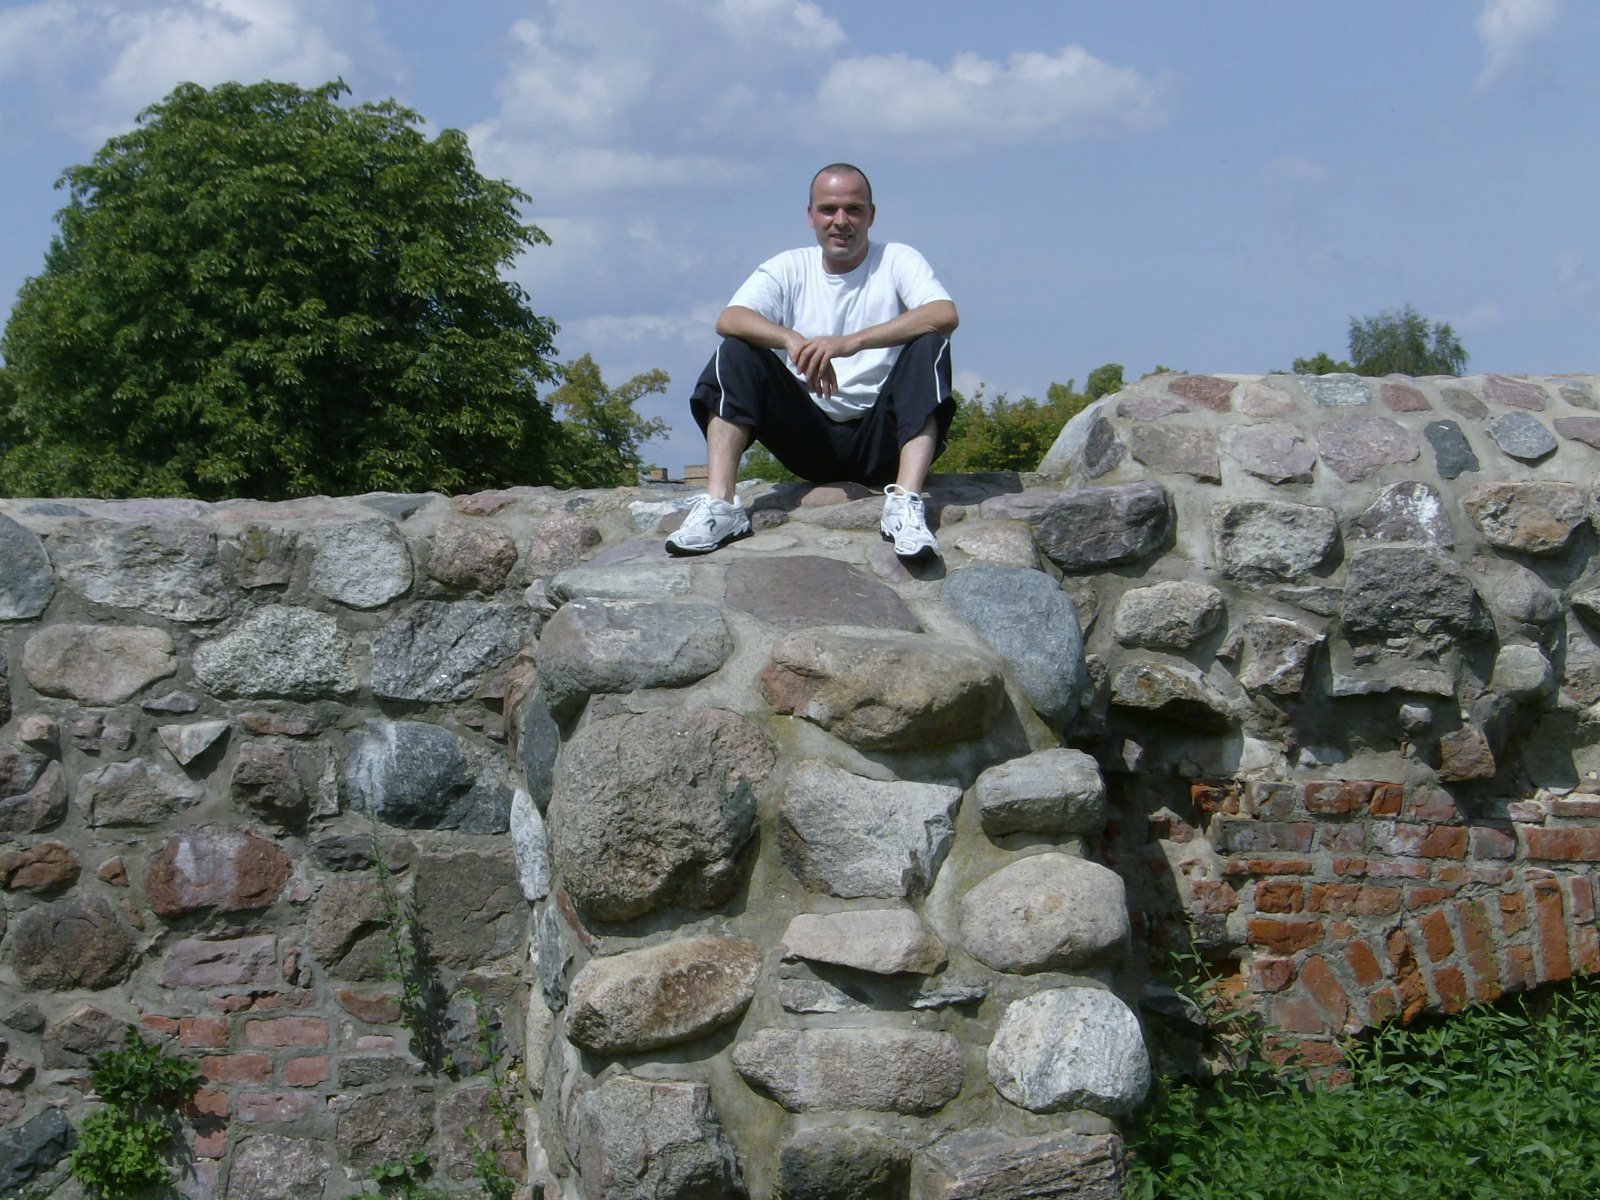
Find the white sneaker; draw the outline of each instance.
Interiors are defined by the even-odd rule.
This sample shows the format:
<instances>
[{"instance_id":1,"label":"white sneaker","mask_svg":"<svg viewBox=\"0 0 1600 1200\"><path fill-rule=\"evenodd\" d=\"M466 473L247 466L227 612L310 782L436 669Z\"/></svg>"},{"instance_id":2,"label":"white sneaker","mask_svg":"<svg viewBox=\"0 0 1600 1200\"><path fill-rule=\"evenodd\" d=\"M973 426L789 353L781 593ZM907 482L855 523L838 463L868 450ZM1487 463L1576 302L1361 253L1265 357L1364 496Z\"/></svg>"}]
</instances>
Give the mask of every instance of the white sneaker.
<instances>
[{"instance_id":1,"label":"white sneaker","mask_svg":"<svg viewBox=\"0 0 1600 1200\"><path fill-rule=\"evenodd\" d=\"M895 553L902 558L913 559L938 557L940 553L937 540L927 526L923 496L892 484L885 488L885 502L880 527L881 536L894 544Z\"/></svg>"},{"instance_id":2,"label":"white sneaker","mask_svg":"<svg viewBox=\"0 0 1600 1200\"><path fill-rule=\"evenodd\" d=\"M748 515L737 499L729 502L704 494L695 498L680 527L667 537L665 547L670 555L696 555L709 553L732 541L750 536L752 529Z\"/></svg>"}]
</instances>

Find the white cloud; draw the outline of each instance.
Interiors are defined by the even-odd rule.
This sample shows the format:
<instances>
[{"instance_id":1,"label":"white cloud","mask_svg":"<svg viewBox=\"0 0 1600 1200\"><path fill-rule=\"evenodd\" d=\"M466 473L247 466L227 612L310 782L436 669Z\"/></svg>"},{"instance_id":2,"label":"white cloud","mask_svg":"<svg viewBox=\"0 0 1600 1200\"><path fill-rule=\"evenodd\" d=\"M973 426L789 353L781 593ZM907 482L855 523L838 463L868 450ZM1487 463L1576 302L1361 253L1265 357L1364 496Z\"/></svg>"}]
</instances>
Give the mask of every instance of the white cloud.
<instances>
[{"instance_id":1,"label":"white cloud","mask_svg":"<svg viewBox=\"0 0 1600 1200\"><path fill-rule=\"evenodd\" d=\"M845 42L846 36L839 23L825 14L816 4L800 0L713 0L709 15L736 40L750 43L783 45L801 49L830 49Z\"/></svg>"},{"instance_id":2,"label":"white cloud","mask_svg":"<svg viewBox=\"0 0 1600 1200\"><path fill-rule=\"evenodd\" d=\"M1485 61L1477 82L1481 86L1487 85L1511 71L1520 63L1533 43L1550 33L1560 15L1561 0L1487 0L1476 21L1477 34L1484 47Z\"/></svg>"},{"instance_id":3,"label":"white cloud","mask_svg":"<svg viewBox=\"0 0 1600 1200\"><path fill-rule=\"evenodd\" d=\"M0 79L31 70L37 72L61 57L73 40L84 32L85 22L77 5L61 0L48 1L0 12Z\"/></svg>"},{"instance_id":4,"label":"white cloud","mask_svg":"<svg viewBox=\"0 0 1600 1200\"><path fill-rule=\"evenodd\" d=\"M1595 282L1585 269L1584 257L1581 253L1569 250L1559 253L1556 258L1556 278L1558 286L1564 293L1576 297L1585 297L1595 290Z\"/></svg>"},{"instance_id":5,"label":"white cloud","mask_svg":"<svg viewBox=\"0 0 1600 1200\"><path fill-rule=\"evenodd\" d=\"M968 52L955 55L947 69L903 54L850 59L834 64L820 85L816 101L819 127L870 131L881 138L914 139L925 147L971 146L988 142L1051 142L1151 128L1165 120L1165 84L1107 63L1074 45L1052 54L1033 51L1013 53L1003 65Z\"/></svg>"}]
</instances>

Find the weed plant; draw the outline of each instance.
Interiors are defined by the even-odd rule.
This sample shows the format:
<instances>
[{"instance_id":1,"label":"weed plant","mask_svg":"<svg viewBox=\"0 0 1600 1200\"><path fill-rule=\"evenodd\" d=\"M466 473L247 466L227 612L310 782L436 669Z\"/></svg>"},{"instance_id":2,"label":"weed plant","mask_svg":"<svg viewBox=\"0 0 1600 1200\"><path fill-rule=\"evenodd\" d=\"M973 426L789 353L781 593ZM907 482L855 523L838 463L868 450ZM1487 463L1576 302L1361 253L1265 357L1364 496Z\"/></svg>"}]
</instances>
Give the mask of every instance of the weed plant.
<instances>
[{"instance_id":1,"label":"weed plant","mask_svg":"<svg viewBox=\"0 0 1600 1200\"><path fill-rule=\"evenodd\" d=\"M91 1065L91 1085L103 1103L79 1125L69 1168L91 1196L108 1200L124 1200L148 1194L170 1183L172 1163L178 1143L178 1113L199 1088L199 1069L187 1058L164 1055L158 1046L145 1043L131 1023L126 1029L123 1047L96 1058Z\"/></svg>"},{"instance_id":2,"label":"weed plant","mask_svg":"<svg viewBox=\"0 0 1600 1200\"><path fill-rule=\"evenodd\" d=\"M1530 1196L1548 1200L1594 1200L1600 1188L1600 980L1579 980L1535 996L1521 996L1499 1006L1475 1006L1456 1016L1410 1029L1392 1025L1344 1048L1345 1083L1329 1085L1300 1070L1272 1068L1258 1054L1212 1081L1163 1080L1129 1130L1131 1161L1126 1200L1430 1200L1503 1200Z\"/></svg>"}]
</instances>

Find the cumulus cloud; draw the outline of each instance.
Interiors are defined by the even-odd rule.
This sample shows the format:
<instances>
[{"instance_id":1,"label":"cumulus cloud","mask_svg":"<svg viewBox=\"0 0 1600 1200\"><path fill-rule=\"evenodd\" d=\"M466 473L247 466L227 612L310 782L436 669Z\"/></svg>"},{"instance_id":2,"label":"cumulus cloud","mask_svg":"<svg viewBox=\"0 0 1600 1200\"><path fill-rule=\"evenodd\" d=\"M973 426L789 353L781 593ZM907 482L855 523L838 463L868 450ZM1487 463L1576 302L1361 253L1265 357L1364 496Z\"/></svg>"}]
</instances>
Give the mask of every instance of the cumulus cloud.
<instances>
[{"instance_id":1,"label":"cumulus cloud","mask_svg":"<svg viewBox=\"0 0 1600 1200\"><path fill-rule=\"evenodd\" d=\"M1550 33L1560 15L1562 0L1488 0L1480 11L1476 24L1477 34L1484 47L1485 61L1477 82L1481 86L1487 85L1513 70L1524 58L1531 45Z\"/></svg>"},{"instance_id":2,"label":"cumulus cloud","mask_svg":"<svg viewBox=\"0 0 1600 1200\"><path fill-rule=\"evenodd\" d=\"M855 58L836 63L822 81L815 100L822 127L853 126L885 138L913 139L928 149L994 142L1048 142L1134 131L1152 127L1165 120L1164 85L1127 68L1112 66L1078 46L1067 46L1052 54L1033 51L1014 53L1002 64L971 53L958 53L947 68L901 54Z\"/></svg>"}]
</instances>

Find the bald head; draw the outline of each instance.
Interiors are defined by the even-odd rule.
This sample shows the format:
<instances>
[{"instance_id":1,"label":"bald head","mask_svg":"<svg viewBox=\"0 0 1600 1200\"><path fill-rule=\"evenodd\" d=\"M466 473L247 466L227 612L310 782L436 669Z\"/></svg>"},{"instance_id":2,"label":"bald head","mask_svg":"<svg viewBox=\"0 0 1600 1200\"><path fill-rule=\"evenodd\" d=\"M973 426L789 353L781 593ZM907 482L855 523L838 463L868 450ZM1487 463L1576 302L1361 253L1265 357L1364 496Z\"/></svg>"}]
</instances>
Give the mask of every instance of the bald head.
<instances>
[{"instance_id":1,"label":"bald head","mask_svg":"<svg viewBox=\"0 0 1600 1200\"><path fill-rule=\"evenodd\" d=\"M853 176L858 178L865 190L867 202L872 204L872 191L870 181L861 169L850 163L836 162L823 167L813 176L808 195L808 206L815 198L818 181L824 177L836 175L848 177Z\"/></svg>"}]
</instances>

